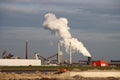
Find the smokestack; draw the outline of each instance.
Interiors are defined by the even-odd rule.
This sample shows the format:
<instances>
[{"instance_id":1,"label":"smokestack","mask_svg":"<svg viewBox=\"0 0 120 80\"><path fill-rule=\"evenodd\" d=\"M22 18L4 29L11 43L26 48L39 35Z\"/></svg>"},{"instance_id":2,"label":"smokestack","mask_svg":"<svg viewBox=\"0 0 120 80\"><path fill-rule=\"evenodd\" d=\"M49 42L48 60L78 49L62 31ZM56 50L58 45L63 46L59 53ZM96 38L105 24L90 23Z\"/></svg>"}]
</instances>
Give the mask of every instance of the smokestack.
<instances>
[{"instance_id":1,"label":"smokestack","mask_svg":"<svg viewBox=\"0 0 120 80\"><path fill-rule=\"evenodd\" d=\"M91 57L88 57L87 65L90 65L91 63Z\"/></svg>"},{"instance_id":2,"label":"smokestack","mask_svg":"<svg viewBox=\"0 0 120 80\"><path fill-rule=\"evenodd\" d=\"M60 63L61 65L62 61L63 54L61 50L59 54L60 59Z\"/></svg>"},{"instance_id":3,"label":"smokestack","mask_svg":"<svg viewBox=\"0 0 120 80\"><path fill-rule=\"evenodd\" d=\"M58 64L62 63L62 54L60 46L60 42L58 40L58 53L57 51L58 55L57 57L58 63Z\"/></svg>"},{"instance_id":4,"label":"smokestack","mask_svg":"<svg viewBox=\"0 0 120 80\"><path fill-rule=\"evenodd\" d=\"M26 40L26 51L25 58L28 59L28 40Z\"/></svg>"},{"instance_id":5,"label":"smokestack","mask_svg":"<svg viewBox=\"0 0 120 80\"><path fill-rule=\"evenodd\" d=\"M69 49L70 59L70 64L72 64L72 53L71 42L70 43Z\"/></svg>"},{"instance_id":6,"label":"smokestack","mask_svg":"<svg viewBox=\"0 0 120 80\"><path fill-rule=\"evenodd\" d=\"M57 50L58 52L57 51L58 57L57 55L58 64L60 64L60 59L59 55L60 51L60 44L58 40Z\"/></svg>"}]
</instances>

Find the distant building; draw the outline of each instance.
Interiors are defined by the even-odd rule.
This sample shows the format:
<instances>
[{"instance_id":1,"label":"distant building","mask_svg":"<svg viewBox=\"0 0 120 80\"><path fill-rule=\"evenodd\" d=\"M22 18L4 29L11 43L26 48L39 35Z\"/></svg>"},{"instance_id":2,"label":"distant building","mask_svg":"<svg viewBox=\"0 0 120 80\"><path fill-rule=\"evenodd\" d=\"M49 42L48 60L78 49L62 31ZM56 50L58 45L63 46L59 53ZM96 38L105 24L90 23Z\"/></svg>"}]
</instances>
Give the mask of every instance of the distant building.
<instances>
[{"instance_id":1,"label":"distant building","mask_svg":"<svg viewBox=\"0 0 120 80\"><path fill-rule=\"evenodd\" d=\"M111 60L110 63L110 65L115 66L120 66L120 60Z\"/></svg>"},{"instance_id":2,"label":"distant building","mask_svg":"<svg viewBox=\"0 0 120 80\"><path fill-rule=\"evenodd\" d=\"M0 66L41 66L41 60L33 59L0 59Z\"/></svg>"}]
</instances>

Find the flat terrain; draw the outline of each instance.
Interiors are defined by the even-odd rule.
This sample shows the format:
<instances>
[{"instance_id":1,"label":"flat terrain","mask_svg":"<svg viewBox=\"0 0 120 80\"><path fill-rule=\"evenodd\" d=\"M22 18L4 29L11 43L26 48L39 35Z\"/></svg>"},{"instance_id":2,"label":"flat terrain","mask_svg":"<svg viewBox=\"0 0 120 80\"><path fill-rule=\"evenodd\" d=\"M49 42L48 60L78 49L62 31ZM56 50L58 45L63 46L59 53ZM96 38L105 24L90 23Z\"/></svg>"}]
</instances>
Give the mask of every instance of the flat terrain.
<instances>
[{"instance_id":1,"label":"flat terrain","mask_svg":"<svg viewBox=\"0 0 120 80\"><path fill-rule=\"evenodd\" d=\"M98 78L94 77L84 77L77 75L71 77L71 76L66 75L66 73L57 74L53 73L43 73L37 72L29 74L27 73L23 73L19 74L15 73L11 72L13 73L0 73L0 80L120 80L120 78L110 77L103 78L102 76Z\"/></svg>"},{"instance_id":2,"label":"flat terrain","mask_svg":"<svg viewBox=\"0 0 120 80\"><path fill-rule=\"evenodd\" d=\"M36 70L34 71L43 70L57 70L65 68L69 70L74 70L75 69L83 71L87 70L91 70L95 69L100 70L112 70L112 69L116 70L120 70L120 66L116 67L117 66L102 67L98 67L88 66L0 66L0 71L6 71L10 70L8 71L15 70Z\"/></svg>"},{"instance_id":3,"label":"flat terrain","mask_svg":"<svg viewBox=\"0 0 120 80\"><path fill-rule=\"evenodd\" d=\"M98 67L86 66L82 66L78 67L72 66L64 67L66 66L1 66L0 69L0 78L1 78L0 80L120 80L120 78L118 77L112 77L114 76L106 77L102 77L102 76L98 78L94 77L85 77L78 75L70 76L70 73L68 72L77 72L75 73L80 72L120 72L120 67ZM61 70L59 69L66 69L69 71L62 73L58 72ZM22 72L19 72L20 71Z\"/></svg>"}]
</instances>

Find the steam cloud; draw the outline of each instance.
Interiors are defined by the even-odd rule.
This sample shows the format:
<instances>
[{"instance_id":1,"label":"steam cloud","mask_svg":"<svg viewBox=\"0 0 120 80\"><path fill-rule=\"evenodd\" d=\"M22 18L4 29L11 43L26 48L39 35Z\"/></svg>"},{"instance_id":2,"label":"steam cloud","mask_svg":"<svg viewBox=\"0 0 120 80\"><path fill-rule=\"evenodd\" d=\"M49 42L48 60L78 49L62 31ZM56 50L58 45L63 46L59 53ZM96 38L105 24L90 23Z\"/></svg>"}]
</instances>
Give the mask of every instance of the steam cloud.
<instances>
[{"instance_id":1,"label":"steam cloud","mask_svg":"<svg viewBox=\"0 0 120 80\"><path fill-rule=\"evenodd\" d=\"M44 19L45 17L45 21L43 23L44 28L47 29L51 30L51 31L60 36L61 40L61 43L65 45L64 46L66 49L67 52L69 50L70 42L71 44L72 50L77 51L83 54L84 56L91 57L91 55L88 51L84 46L82 43L83 42L78 41L78 39L72 37L70 32L69 31L70 27L66 24L68 24L68 20L65 18L56 18L56 16L52 13L47 13L49 14L45 14Z\"/></svg>"}]
</instances>

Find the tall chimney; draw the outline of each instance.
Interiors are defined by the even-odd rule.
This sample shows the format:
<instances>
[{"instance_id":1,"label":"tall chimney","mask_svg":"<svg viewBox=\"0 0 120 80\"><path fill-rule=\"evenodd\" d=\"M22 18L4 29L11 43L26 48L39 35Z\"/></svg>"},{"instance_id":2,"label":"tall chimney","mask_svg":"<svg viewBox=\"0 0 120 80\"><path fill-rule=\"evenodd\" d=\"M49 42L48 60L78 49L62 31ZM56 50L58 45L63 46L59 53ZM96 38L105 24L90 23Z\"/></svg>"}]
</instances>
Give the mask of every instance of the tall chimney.
<instances>
[{"instance_id":1,"label":"tall chimney","mask_svg":"<svg viewBox=\"0 0 120 80\"><path fill-rule=\"evenodd\" d=\"M60 63L61 65L62 61L63 54L61 50L59 54L60 59Z\"/></svg>"},{"instance_id":2,"label":"tall chimney","mask_svg":"<svg viewBox=\"0 0 120 80\"><path fill-rule=\"evenodd\" d=\"M70 59L70 66L72 63L72 53L71 42L70 43L69 49Z\"/></svg>"},{"instance_id":3,"label":"tall chimney","mask_svg":"<svg viewBox=\"0 0 120 80\"><path fill-rule=\"evenodd\" d=\"M57 51L57 56L58 64L60 64L60 42L58 40Z\"/></svg>"},{"instance_id":4,"label":"tall chimney","mask_svg":"<svg viewBox=\"0 0 120 80\"><path fill-rule=\"evenodd\" d=\"M26 40L26 51L25 58L28 59L28 40Z\"/></svg>"}]
</instances>

